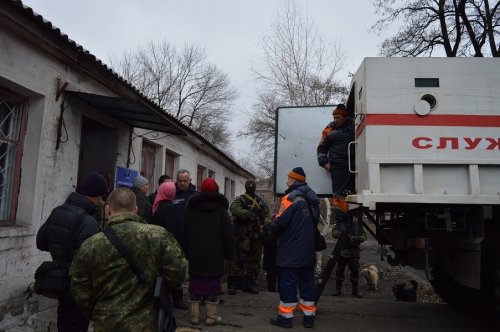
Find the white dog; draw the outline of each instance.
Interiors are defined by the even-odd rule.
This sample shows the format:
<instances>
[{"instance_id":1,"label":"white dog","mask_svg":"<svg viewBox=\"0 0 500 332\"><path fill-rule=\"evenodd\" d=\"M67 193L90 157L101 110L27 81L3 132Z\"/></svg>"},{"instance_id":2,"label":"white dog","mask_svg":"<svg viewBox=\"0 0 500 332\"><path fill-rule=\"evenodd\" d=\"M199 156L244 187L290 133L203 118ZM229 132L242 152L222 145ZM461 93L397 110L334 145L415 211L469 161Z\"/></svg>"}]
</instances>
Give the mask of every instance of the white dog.
<instances>
[{"instance_id":1,"label":"white dog","mask_svg":"<svg viewBox=\"0 0 500 332\"><path fill-rule=\"evenodd\" d=\"M378 290L378 278L379 280L378 269L373 265L371 265L367 268L362 269L361 274L365 279L368 289L373 290Z\"/></svg>"}]
</instances>

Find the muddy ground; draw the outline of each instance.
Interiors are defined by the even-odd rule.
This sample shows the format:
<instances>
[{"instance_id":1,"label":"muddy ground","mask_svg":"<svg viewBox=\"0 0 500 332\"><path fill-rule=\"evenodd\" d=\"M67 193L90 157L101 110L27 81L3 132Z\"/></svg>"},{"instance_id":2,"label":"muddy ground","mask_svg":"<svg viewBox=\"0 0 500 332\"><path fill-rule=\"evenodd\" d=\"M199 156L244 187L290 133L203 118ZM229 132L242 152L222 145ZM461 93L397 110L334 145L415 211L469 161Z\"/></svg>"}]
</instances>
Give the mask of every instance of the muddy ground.
<instances>
[{"instance_id":1,"label":"muddy ground","mask_svg":"<svg viewBox=\"0 0 500 332\"><path fill-rule=\"evenodd\" d=\"M360 258L361 269L366 268L371 265L375 265L379 271L378 291L369 290L362 276L361 275L359 285L360 291L365 299L385 300L394 301L394 297L392 293L393 286L410 280L415 280L418 282L417 295L417 302L422 303L443 303L439 296L436 295L432 287L427 280L424 273L408 267L394 266L389 265L386 259L381 260L379 247L376 241L370 237L367 241L361 244L361 260ZM328 236L326 237L328 248L321 253L322 267L324 267L334 247L335 241ZM335 289L335 269L331 275L323 293L322 297L326 296L332 297ZM342 289L342 297L352 297L351 292L351 284L349 280L349 269L346 267L345 278ZM259 276L260 287L262 291L267 291L267 287L265 277L265 270Z\"/></svg>"}]
</instances>

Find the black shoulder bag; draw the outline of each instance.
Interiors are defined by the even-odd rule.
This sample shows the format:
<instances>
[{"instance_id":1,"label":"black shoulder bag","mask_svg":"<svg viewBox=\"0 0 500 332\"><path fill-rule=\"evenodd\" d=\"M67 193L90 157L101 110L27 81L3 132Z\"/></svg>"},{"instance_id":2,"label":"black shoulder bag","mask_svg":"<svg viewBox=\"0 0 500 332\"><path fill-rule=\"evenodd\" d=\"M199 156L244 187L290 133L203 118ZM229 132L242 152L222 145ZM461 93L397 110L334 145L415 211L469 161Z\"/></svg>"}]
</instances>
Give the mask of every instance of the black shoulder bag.
<instances>
[{"instance_id":1,"label":"black shoulder bag","mask_svg":"<svg viewBox=\"0 0 500 332\"><path fill-rule=\"evenodd\" d=\"M166 279L162 276L157 277L155 282L154 297L157 309L157 332L174 332L177 326L173 314L171 300L165 288ZM108 239L128 263L132 270L141 283L145 281L144 272L140 269L131 255L112 227L108 226L104 233Z\"/></svg>"},{"instance_id":2,"label":"black shoulder bag","mask_svg":"<svg viewBox=\"0 0 500 332\"><path fill-rule=\"evenodd\" d=\"M69 265L63 260L61 261L45 261L35 270L35 277L34 290L36 294L42 295L50 298L57 299L64 295L67 292L69 284ZM76 231L83 220L82 216L86 213L83 209L77 213L77 220L70 230L70 236L66 244L64 252L74 252L70 247L75 240L76 236Z\"/></svg>"},{"instance_id":3,"label":"black shoulder bag","mask_svg":"<svg viewBox=\"0 0 500 332\"><path fill-rule=\"evenodd\" d=\"M311 208L305 197L301 195L298 195L298 197L302 197L305 201L310 213L311 217L311 222L313 223L314 231L314 245L315 251L321 251L325 249L326 249L326 241L324 237L319 231L316 224L314 222L314 216Z\"/></svg>"}]
</instances>

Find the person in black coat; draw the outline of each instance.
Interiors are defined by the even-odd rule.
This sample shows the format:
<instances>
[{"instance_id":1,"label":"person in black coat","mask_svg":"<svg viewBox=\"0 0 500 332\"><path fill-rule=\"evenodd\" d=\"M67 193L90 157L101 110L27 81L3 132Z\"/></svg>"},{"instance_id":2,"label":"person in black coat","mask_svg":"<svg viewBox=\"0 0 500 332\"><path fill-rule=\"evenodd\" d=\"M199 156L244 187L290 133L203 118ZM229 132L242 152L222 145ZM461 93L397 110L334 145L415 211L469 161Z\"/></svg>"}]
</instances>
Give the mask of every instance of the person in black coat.
<instances>
[{"instance_id":1,"label":"person in black coat","mask_svg":"<svg viewBox=\"0 0 500 332\"><path fill-rule=\"evenodd\" d=\"M160 185L152 209L153 216L152 219L152 223L163 227L174 236L178 243L182 243L180 232L180 227L181 221L176 213L175 207L173 203L176 193L176 185L172 182L165 182ZM183 299L183 290L181 284L178 284L171 292L174 307L178 309L186 310L188 309Z\"/></svg>"},{"instance_id":2,"label":"person in black coat","mask_svg":"<svg viewBox=\"0 0 500 332\"><path fill-rule=\"evenodd\" d=\"M137 215L144 219L146 222L151 223L152 219L152 205L149 200L147 195L146 195L149 191L149 180L141 175L134 178L132 186L130 189L133 191L136 196L137 211Z\"/></svg>"},{"instance_id":3,"label":"person in black coat","mask_svg":"<svg viewBox=\"0 0 500 332\"><path fill-rule=\"evenodd\" d=\"M156 195L152 210L153 214L152 220L152 224L158 225L163 227L172 234L179 243L181 242L180 235L180 222L177 218L175 212L175 208L173 202L176 192L176 188L174 182L166 182L161 184Z\"/></svg>"},{"instance_id":4,"label":"person in black coat","mask_svg":"<svg viewBox=\"0 0 500 332\"><path fill-rule=\"evenodd\" d=\"M275 241L270 240L266 237L264 237L263 253L262 266L263 270L266 271L266 279L268 292L276 292L278 284L279 288L279 269L276 265L276 257L277 249ZM271 214L271 221L274 221L276 217L276 213ZM266 226L269 227L269 225Z\"/></svg>"},{"instance_id":5,"label":"person in black coat","mask_svg":"<svg viewBox=\"0 0 500 332\"><path fill-rule=\"evenodd\" d=\"M226 198L218 192L218 186L214 179L208 178L203 181L200 194L193 196L188 200L185 218L182 230L184 249L188 262L189 280L189 298L190 320L192 324L198 324L200 313L200 301L204 298L206 306L206 325L215 325L220 323L223 319L217 315L218 295L222 294L220 279L224 273L224 260L232 257L234 249L234 238L232 225L227 211L229 204Z\"/></svg>"},{"instance_id":6,"label":"person in black coat","mask_svg":"<svg viewBox=\"0 0 500 332\"><path fill-rule=\"evenodd\" d=\"M197 194L196 187L191 183L191 179L190 172L185 169L180 169L177 173L176 184L175 182L176 190L176 195L173 203L175 207L175 212L178 220L183 220L185 215L186 207L187 200L192 196Z\"/></svg>"},{"instance_id":7,"label":"person in black coat","mask_svg":"<svg viewBox=\"0 0 500 332\"><path fill-rule=\"evenodd\" d=\"M39 230L36 237L36 245L39 250L50 252L53 261L58 262L69 269L75 252L86 239L101 231L99 224L93 216L96 212L99 204L108 191L106 179L101 174L93 173L85 177L78 191L70 194L63 205L56 207ZM87 331L89 321L75 304L70 291L68 277L68 284L67 291L59 297L57 324L58 331L62 332L69 331Z\"/></svg>"}]
</instances>

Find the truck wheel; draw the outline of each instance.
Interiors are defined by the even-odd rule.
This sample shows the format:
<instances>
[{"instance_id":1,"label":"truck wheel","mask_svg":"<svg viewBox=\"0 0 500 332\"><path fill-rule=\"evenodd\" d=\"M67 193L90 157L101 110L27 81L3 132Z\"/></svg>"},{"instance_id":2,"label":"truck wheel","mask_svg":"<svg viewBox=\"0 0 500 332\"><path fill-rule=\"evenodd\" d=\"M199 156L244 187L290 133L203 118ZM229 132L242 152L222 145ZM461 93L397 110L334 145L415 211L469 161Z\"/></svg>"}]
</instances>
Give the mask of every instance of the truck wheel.
<instances>
[{"instance_id":1,"label":"truck wheel","mask_svg":"<svg viewBox=\"0 0 500 332\"><path fill-rule=\"evenodd\" d=\"M491 306L494 311L498 314L500 314L500 265L498 265L494 274L493 287L490 298Z\"/></svg>"},{"instance_id":2,"label":"truck wheel","mask_svg":"<svg viewBox=\"0 0 500 332\"><path fill-rule=\"evenodd\" d=\"M462 309L467 309L480 308L484 307L484 302L480 295L480 292L457 283L453 279L448 273L441 268L440 263L438 258L431 272L433 278L430 282L436 294L444 300L445 302L454 307Z\"/></svg>"},{"instance_id":3,"label":"truck wheel","mask_svg":"<svg viewBox=\"0 0 500 332\"><path fill-rule=\"evenodd\" d=\"M434 267L431 272L433 278L430 282L436 294L440 297L447 303L454 306L458 305L461 301L460 300L460 294L457 288L457 285L447 273L438 268Z\"/></svg>"}]
</instances>

